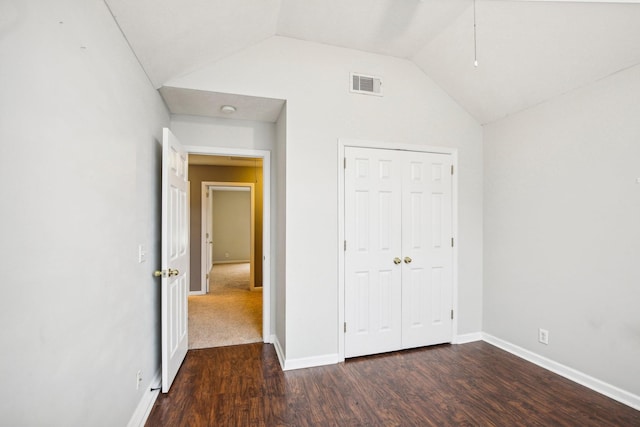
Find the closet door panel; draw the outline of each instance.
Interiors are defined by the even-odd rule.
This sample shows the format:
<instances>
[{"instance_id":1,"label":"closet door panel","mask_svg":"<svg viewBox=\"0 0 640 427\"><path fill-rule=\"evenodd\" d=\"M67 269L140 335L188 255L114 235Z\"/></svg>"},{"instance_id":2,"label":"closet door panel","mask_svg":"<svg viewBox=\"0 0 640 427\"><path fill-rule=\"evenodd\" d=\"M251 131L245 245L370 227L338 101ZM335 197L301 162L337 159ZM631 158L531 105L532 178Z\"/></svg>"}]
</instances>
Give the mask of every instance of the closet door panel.
<instances>
[{"instance_id":1,"label":"closet door panel","mask_svg":"<svg viewBox=\"0 0 640 427\"><path fill-rule=\"evenodd\" d=\"M449 342L453 339L451 318L453 278L452 219L451 155L378 149L346 147L345 190L345 358Z\"/></svg>"},{"instance_id":2,"label":"closet door panel","mask_svg":"<svg viewBox=\"0 0 640 427\"><path fill-rule=\"evenodd\" d=\"M397 152L392 151L356 148L345 149L346 156L345 183L345 238L346 242L345 261L345 357L352 357L401 349L401 266L394 263L394 258L401 256L401 170Z\"/></svg>"},{"instance_id":3,"label":"closet door panel","mask_svg":"<svg viewBox=\"0 0 640 427\"><path fill-rule=\"evenodd\" d=\"M405 160L402 195L403 204L402 213L403 289L402 293L403 309L402 348L410 348L449 342L452 338L452 323L450 313L452 306L452 257L451 238L452 234L451 209L451 164L450 155L426 153L411 153L410 158Z\"/></svg>"}]
</instances>

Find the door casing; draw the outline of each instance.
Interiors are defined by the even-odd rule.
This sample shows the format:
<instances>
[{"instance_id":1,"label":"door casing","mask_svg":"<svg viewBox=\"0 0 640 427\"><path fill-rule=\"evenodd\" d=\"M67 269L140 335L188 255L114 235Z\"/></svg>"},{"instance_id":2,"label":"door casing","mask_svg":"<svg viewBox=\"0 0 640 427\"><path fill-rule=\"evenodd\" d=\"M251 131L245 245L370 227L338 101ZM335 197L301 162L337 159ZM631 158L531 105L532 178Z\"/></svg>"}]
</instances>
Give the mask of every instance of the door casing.
<instances>
[{"instance_id":1,"label":"door casing","mask_svg":"<svg viewBox=\"0 0 640 427\"><path fill-rule=\"evenodd\" d=\"M184 146L185 150L190 154L259 158L263 159L263 259L254 262L262 262L263 282L262 290L263 310L263 342L268 343L272 343L274 339L271 333L271 316L274 311L272 305L274 300L271 295L271 264L272 264L271 233L271 152L267 150L241 149L222 147L194 146Z\"/></svg>"},{"instance_id":2,"label":"door casing","mask_svg":"<svg viewBox=\"0 0 640 427\"><path fill-rule=\"evenodd\" d=\"M192 292L192 294L204 294L209 292L209 285L207 276L209 266L209 244L206 235L211 233L210 229L211 219L211 209L210 211L211 192L217 189L228 188L232 187L240 189L245 188L249 188L251 201L250 214L250 278L249 282L251 291L255 290L255 208L255 184L244 182L226 182L204 181L201 186L202 209L201 220L201 287L200 291Z\"/></svg>"},{"instance_id":3,"label":"door casing","mask_svg":"<svg viewBox=\"0 0 640 427\"><path fill-rule=\"evenodd\" d=\"M350 139L339 138L337 146L338 165L343 165L345 157L345 147L355 147L418 152L450 154L455 173L452 178L452 234L455 242L458 241L458 187L457 172L458 168L457 149L453 148L413 144L400 144L382 141ZM344 331L345 313L345 253L344 249L345 233L345 195L344 188L345 180L343 167L338 167L338 255L338 331L338 361L345 361L345 335ZM452 291L454 316L452 328L452 334L454 341L457 335L458 317L458 244L456 243L453 248L452 277Z\"/></svg>"}]
</instances>

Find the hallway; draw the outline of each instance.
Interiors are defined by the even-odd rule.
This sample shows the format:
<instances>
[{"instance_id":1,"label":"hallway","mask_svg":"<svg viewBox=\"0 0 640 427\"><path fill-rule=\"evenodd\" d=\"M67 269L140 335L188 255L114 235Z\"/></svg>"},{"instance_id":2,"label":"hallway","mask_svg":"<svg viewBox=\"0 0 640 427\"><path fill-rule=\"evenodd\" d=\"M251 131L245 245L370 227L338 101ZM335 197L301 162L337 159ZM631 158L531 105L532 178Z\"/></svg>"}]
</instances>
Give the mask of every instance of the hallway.
<instances>
[{"instance_id":1,"label":"hallway","mask_svg":"<svg viewBox=\"0 0 640 427\"><path fill-rule=\"evenodd\" d=\"M209 293L205 295L194 295L188 297L189 349L197 349L260 342L262 341L262 290L249 291L249 263L239 263L237 264L216 264L210 272L209 287Z\"/></svg>"}]
</instances>

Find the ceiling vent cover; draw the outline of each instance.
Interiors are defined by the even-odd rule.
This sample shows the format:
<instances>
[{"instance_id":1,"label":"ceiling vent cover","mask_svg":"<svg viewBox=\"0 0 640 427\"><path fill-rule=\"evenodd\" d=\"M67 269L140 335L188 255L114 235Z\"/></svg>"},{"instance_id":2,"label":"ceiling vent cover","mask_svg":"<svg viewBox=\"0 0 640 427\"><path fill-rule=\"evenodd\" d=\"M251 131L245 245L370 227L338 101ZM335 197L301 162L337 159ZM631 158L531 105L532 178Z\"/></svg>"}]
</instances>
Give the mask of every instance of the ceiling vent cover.
<instances>
[{"instance_id":1,"label":"ceiling vent cover","mask_svg":"<svg viewBox=\"0 0 640 427\"><path fill-rule=\"evenodd\" d=\"M372 76L354 73L350 73L350 78L351 82L350 87L350 91L354 93L382 96L382 83L381 78Z\"/></svg>"}]
</instances>

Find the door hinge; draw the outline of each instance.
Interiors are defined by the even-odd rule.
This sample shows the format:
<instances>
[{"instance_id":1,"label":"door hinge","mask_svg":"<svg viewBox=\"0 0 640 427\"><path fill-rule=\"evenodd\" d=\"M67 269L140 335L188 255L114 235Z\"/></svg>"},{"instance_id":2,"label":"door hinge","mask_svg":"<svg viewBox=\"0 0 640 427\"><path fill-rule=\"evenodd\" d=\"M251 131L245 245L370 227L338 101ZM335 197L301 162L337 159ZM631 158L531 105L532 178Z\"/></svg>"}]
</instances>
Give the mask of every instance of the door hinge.
<instances>
[{"instance_id":1,"label":"door hinge","mask_svg":"<svg viewBox=\"0 0 640 427\"><path fill-rule=\"evenodd\" d=\"M451 165L451 175L454 175L454 167L455 166Z\"/></svg>"},{"instance_id":2,"label":"door hinge","mask_svg":"<svg viewBox=\"0 0 640 427\"><path fill-rule=\"evenodd\" d=\"M451 241L451 247L454 247L454 239L452 236Z\"/></svg>"},{"instance_id":3,"label":"door hinge","mask_svg":"<svg viewBox=\"0 0 640 427\"><path fill-rule=\"evenodd\" d=\"M346 334L347 330L347 324L348 323L344 322L344 331Z\"/></svg>"},{"instance_id":4,"label":"door hinge","mask_svg":"<svg viewBox=\"0 0 640 427\"><path fill-rule=\"evenodd\" d=\"M452 308L451 313L451 319L454 319L454 311Z\"/></svg>"},{"instance_id":5,"label":"door hinge","mask_svg":"<svg viewBox=\"0 0 640 427\"><path fill-rule=\"evenodd\" d=\"M347 243L345 239L344 244L344 251L348 250L347 249Z\"/></svg>"},{"instance_id":6,"label":"door hinge","mask_svg":"<svg viewBox=\"0 0 640 427\"><path fill-rule=\"evenodd\" d=\"M343 160L343 168L346 169L347 165L347 163L346 156Z\"/></svg>"}]
</instances>

